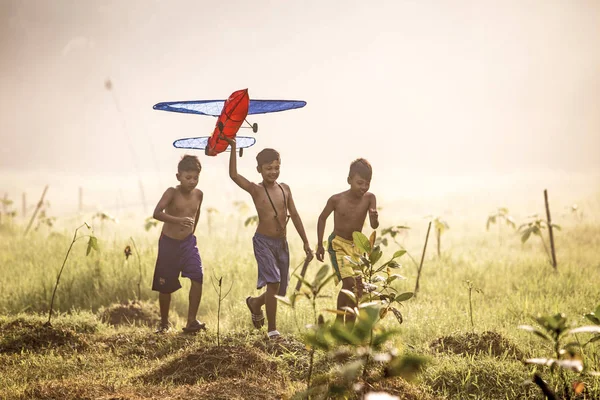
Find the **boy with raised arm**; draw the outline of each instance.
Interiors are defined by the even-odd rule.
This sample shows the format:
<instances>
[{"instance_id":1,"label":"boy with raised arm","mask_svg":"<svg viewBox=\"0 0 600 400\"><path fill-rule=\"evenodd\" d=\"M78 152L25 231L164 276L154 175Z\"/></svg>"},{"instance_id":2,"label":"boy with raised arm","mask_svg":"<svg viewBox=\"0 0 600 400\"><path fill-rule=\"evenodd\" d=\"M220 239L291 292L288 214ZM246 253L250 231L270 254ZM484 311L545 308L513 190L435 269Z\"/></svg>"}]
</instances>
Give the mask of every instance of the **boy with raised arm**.
<instances>
[{"instance_id":1,"label":"boy with raised arm","mask_svg":"<svg viewBox=\"0 0 600 400\"><path fill-rule=\"evenodd\" d=\"M203 268L194 233L198 222L203 196L203 192L196 188L201 170L201 164L196 156L184 155L178 165L178 170L176 177L180 184L174 188L170 187L163 194L154 211L153 217L164 223L161 233L152 289L159 292L159 300L161 320L157 333L163 333L171 330L168 318L171 294L180 288L179 275L191 279L191 286L189 294L189 305L187 323L182 331L192 333L206 328L204 324L199 322L196 317L202 294Z\"/></svg>"},{"instance_id":2,"label":"boy with raised arm","mask_svg":"<svg viewBox=\"0 0 600 400\"><path fill-rule=\"evenodd\" d=\"M329 198L325 207L319 217L317 226L318 244L316 255L318 260L323 262L324 256L323 238L327 219L332 212L334 213L334 224L333 231L328 240L328 251L336 276L336 284L342 281L342 288L353 292L357 289L359 298L362 293L362 282L360 277L355 274L352 263L347 260L345 256L357 261L360 255L355 247L352 234L356 231L361 232L368 212L371 227L375 229L379 226L375 195L368 192L372 175L372 168L369 162L362 158L358 158L351 163L347 181L350 186L349 190L334 195ZM345 307L355 307L354 301L340 290L337 300L337 307L340 311ZM347 322L353 322L355 317L351 314L347 314L345 318ZM337 321L343 321L343 317L338 314Z\"/></svg>"},{"instance_id":3,"label":"boy with raised arm","mask_svg":"<svg viewBox=\"0 0 600 400\"><path fill-rule=\"evenodd\" d=\"M266 286L266 291L256 297L247 296L246 303L251 313L253 325L257 328L264 326L264 315L261 307L265 305L268 327L268 336L271 340L281 336L276 327L276 320L277 300L275 295L284 296L289 282L289 251L286 235L286 226L290 217L303 242L306 255L309 260L313 257L312 252L300 217L297 211L289 185L277 182L280 172L280 157L278 152L273 149L263 149L257 156L257 171L262 175L262 182L257 184L249 181L237 172L236 151L236 140L221 136L230 144L231 150L230 155L229 174L232 180L251 195L258 215L258 225L253 240L254 253L258 264L258 273L257 290Z\"/></svg>"}]
</instances>

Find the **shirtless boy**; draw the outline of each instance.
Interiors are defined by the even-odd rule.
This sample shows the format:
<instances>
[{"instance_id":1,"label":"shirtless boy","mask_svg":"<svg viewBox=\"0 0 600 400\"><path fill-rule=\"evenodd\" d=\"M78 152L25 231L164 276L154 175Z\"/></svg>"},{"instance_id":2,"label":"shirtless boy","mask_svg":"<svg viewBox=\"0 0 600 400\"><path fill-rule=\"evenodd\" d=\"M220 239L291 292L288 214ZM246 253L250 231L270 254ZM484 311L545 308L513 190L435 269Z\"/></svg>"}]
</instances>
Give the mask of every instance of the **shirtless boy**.
<instances>
[{"instance_id":1,"label":"shirtless boy","mask_svg":"<svg viewBox=\"0 0 600 400\"><path fill-rule=\"evenodd\" d=\"M206 328L204 324L199 322L196 318L202 294L203 268L194 233L198 222L203 196L203 192L196 188L201 170L201 164L196 156L185 155L178 164L178 171L176 177L180 184L174 188L170 187L163 194L154 211L153 217L164 223L161 233L152 289L159 292L159 300L161 320L157 333L167 332L170 328L168 317L171 298L171 294L180 288L179 275L191 280L187 321L184 332L195 332Z\"/></svg>"},{"instance_id":2,"label":"shirtless boy","mask_svg":"<svg viewBox=\"0 0 600 400\"><path fill-rule=\"evenodd\" d=\"M350 186L349 190L334 195L329 198L325 207L319 217L317 226L318 244L316 255L318 260L323 262L324 256L323 238L327 219L332 212L334 213L334 224L333 231L328 240L328 251L336 276L336 284L342 281L342 288L354 292L355 288L362 293L362 285L361 278L355 274L352 263L345 259L345 256L349 256L356 261L360 255L353 242L352 233L356 231L361 232L368 212L371 228L376 229L379 225L375 194L368 192L372 175L372 168L367 160L360 158L351 163L347 181ZM345 307L355 307L354 301L341 291L337 299L337 307L340 311ZM348 313L345 317L346 322L354 322L354 316ZM345 318L339 314L337 320L341 322Z\"/></svg>"},{"instance_id":3,"label":"shirtless boy","mask_svg":"<svg viewBox=\"0 0 600 400\"><path fill-rule=\"evenodd\" d=\"M258 264L258 273L257 290L266 286L266 291L256 297L247 296L246 303L251 313L253 325L257 328L264 326L264 317L261 306L265 305L268 327L268 337L274 339L281 336L276 327L276 320L277 300L275 295L284 296L289 282L289 251L286 235L286 226L290 217L303 242L306 255L310 260L313 256L302 222L295 205L290 188L287 184L277 182L280 172L280 157L278 152L272 149L263 149L256 157L258 165L256 170L262 175L262 182L257 184L249 181L237 172L236 149L235 139L223 138L231 145L229 172L231 179L241 188L248 192L252 197L258 216L258 225L253 240L254 253Z\"/></svg>"}]
</instances>

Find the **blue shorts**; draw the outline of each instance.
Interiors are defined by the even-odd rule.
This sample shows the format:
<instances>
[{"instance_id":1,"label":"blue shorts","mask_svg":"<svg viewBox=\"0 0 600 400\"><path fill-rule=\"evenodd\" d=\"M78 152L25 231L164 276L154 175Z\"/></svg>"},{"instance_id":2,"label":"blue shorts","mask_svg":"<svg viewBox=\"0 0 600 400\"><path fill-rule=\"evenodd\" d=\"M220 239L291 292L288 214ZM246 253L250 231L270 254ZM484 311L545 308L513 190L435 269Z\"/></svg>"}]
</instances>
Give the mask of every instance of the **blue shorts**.
<instances>
[{"instance_id":1,"label":"blue shorts","mask_svg":"<svg viewBox=\"0 0 600 400\"><path fill-rule=\"evenodd\" d=\"M285 296L290 277L289 274L289 248L286 238L273 238L255 232L253 239L254 252L258 266L258 272L257 289L260 289L268 283L280 283L278 295Z\"/></svg>"},{"instance_id":2,"label":"blue shorts","mask_svg":"<svg viewBox=\"0 0 600 400\"><path fill-rule=\"evenodd\" d=\"M203 282L203 270L202 263L197 246L196 237L192 234L181 240L173 239L161 233L159 241L159 246L158 255L155 268L152 290L164 293L172 293L182 287L179 281L179 275L201 283Z\"/></svg>"}]
</instances>

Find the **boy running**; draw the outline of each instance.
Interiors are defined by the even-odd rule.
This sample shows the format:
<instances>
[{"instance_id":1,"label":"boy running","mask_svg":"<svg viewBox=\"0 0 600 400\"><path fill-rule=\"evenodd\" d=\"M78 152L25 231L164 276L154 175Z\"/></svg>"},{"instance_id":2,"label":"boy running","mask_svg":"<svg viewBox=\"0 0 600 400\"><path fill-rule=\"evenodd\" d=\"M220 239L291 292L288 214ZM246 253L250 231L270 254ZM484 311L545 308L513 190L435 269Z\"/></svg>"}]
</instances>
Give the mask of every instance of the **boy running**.
<instances>
[{"instance_id":1,"label":"boy running","mask_svg":"<svg viewBox=\"0 0 600 400\"><path fill-rule=\"evenodd\" d=\"M300 217L297 211L289 186L283 183L276 182L280 172L280 156L278 152L272 149L263 149L256 157L258 165L256 170L262 175L262 182L258 184L249 181L237 172L236 149L235 139L221 137L230 144L230 154L229 175L236 184L251 195L258 215L258 225L253 240L254 253L258 264L258 275L257 290L266 286L266 291L259 296L255 297L248 296L245 301L251 313L253 325L257 328L264 326L264 317L261 306L265 305L268 327L268 337L274 339L280 336L276 326L277 295L284 296L289 282L289 251L286 235L286 226L290 217L304 244L304 250L308 259L312 259L313 255Z\"/></svg>"},{"instance_id":2,"label":"boy running","mask_svg":"<svg viewBox=\"0 0 600 400\"><path fill-rule=\"evenodd\" d=\"M178 172L175 176L180 183L176 188L171 187L166 190L159 201L154 211L153 217L164 223L159 241L159 247L153 282L152 289L159 292L159 300L161 320L157 333L163 333L171 330L168 318L171 294L180 288L179 274L191 280L191 286L189 294L189 305L187 323L182 331L192 333L205 328L205 324L199 322L196 317L202 294L203 268L194 233L198 222L203 196L203 192L196 188L201 170L201 164L196 156L184 155L178 165Z\"/></svg>"},{"instance_id":3,"label":"boy running","mask_svg":"<svg viewBox=\"0 0 600 400\"><path fill-rule=\"evenodd\" d=\"M328 251L336 276L336 284L342 281L342 288L354 292L356 287L360 298L362 291L362 282L360 277L355 274L352 263L345 259L346 255L357 261L360 255L353 242L352 233L356 231L361 232L368 212L371 227L375 229L379 226L375 195L368 192L372 175L372 168L367 160L360 158L351 163L347 181L350 185L350 189L334 195L329 198L325 207L319 217L317 226L318 244L316 258L323 263L324 257L323 239L327 218L334 211L334 224L333 231L328 240ZM337 300L337 307L340 311L345 307L355 307L354 301L345 294L340 291ZM355 317L351 314L346 314L345 319L349 322L353 322ZM338 314L337 321L343 321L343 316Z\"/></svg>"}]
</instances>

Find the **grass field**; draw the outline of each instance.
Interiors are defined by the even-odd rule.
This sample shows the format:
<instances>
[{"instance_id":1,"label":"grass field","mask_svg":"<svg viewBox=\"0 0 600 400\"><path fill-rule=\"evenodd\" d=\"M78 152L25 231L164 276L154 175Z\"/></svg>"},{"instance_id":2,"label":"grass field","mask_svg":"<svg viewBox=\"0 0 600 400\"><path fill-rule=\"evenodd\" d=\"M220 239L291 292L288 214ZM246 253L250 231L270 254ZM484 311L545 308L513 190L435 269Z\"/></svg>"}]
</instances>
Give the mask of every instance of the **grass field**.
<instances>
[{"instance_id":1,"label":"grass field","mask_svg":"<svg viewBox=\"0 0 600 400\"><path fill-rule=\"evenodd\" d=\"M207 323L208 331L192 337L174 333L161 336L153 334L151 327L131 324L111 326L99 318L112 306L142 300L135 306L152 315L149 322L157 322L157 295L149 289L157 250L158 227L144 232L142 218L94 226L101 249L86 256L86 239L75 242L58 287L52 328L43 328L57 276L76 227L84 221L84 217L60 221L55 228L42 228L23 237L23 224L4 222L0 227L0 394L1 399L109 398L114 399L175 398L289 398L305 389L309 354L301 340L305 325L313 321L309 302L300 302L294 313L289 307L279 306L278 326L286 338L276 346L266 341L264 333L252 330L244 298L255 293L256 268L251 246L252 227L243 227L243 218L229 218L209 235L202 223L197 232L199 247L206 270L199 319ZM598 197L589 198L583 217L557 210L552 220L563 228L555 233L558 269L554 271L538 237L532 237L525 243L507 226L485 230L486 213L447 218L451 229L442 234L441 257L436 254L435 236L431 235L417 297L406 301L401 309L405 321L400 326L392 316L382 320L381 327L400 330L392 339L398 350L426 356L428 363L411 383L397 378L375 385L373 390L385 390L401 398L494 399L543 399L538 387L526 383L536 371L556 389L564 381L583 380L585 389L577 398L600 399L600 377L584 374L551 372L549 368L525 365L521 359L554 356L552 345L516 326L535 325L531 315L565 313L571 326L592 325L582 316L600 305L600 231ZM393 224L408 224L413 228L396 238L418 262L425 237L426 220L422 217L393 219L391 210L383 210L382 229ZM183 288L172 297L172 319L178 330L182 327L187 309L188 281L182 280ZM407 277L395 285L400 292L413 291L418 268L408 255L402 256L399 273ZM223 277L223 286L232 290L222 303L220 326L222 344L217 348L217 296L210 280ZM600 341L586 346L582 356L587 369L600 371ZM302 262L301 245L292 227L289 231L292 269ZM317 308L333 308L339 288L329 284ZM333 361L317 351L317 373L325 373ZM470 319L467 280L482 292L472 292L473 327ZM133 237L138 251L126 260L123 251ZM384 260L399 248L392 240L384 249ZM310 265L307 276L312 277L320 267L316 260ZM138 299L139 266L142 272L141 299ZM591 335L580 334L571 339L585 342ZM309 237L317 237L309 224Z\"/></svg>"}]
</instances>

